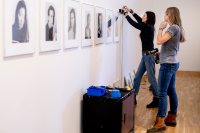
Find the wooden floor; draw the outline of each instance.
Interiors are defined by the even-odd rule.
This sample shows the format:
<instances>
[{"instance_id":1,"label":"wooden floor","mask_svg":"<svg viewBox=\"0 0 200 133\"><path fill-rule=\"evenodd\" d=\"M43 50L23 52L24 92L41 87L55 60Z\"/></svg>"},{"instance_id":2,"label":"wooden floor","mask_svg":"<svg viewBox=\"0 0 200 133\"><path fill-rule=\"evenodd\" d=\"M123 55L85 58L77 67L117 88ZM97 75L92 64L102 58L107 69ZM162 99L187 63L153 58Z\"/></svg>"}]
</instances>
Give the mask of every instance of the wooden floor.
<instances>
[{"instance_id":1,"label":"wooden floor","mask_svg":"<svg viewBox=\"0 0 200 133\"><path fill-rule=\"evenodd\" d=\"M167 129L164 133L200 133L200 73L188 72L179 72L178 71L176 80L177 92L179 103L177 117L177 126L175 127L167 127ZM151 128L154 123L157 112L157 109L147 109L146 106L152 99L152 94L148 87L149 86L148 82L145 82L145 79L142 83L140 91L138 96L137 97L138 104L136 105L135 114L135 125L136 133L146 133L147 128ZM168 107L169 109L169 104Z\"/></svg>"}]
</instances>

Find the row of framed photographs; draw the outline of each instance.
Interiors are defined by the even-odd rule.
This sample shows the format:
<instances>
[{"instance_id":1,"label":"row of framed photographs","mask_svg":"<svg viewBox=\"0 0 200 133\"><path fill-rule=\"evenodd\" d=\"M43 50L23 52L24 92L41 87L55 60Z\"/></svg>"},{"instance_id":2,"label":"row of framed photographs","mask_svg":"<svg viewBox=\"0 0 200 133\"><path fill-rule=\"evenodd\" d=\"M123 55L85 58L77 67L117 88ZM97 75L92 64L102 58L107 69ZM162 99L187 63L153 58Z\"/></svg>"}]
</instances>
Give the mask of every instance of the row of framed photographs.
<instances>
[{"instance_id":1,"label":"row of framed photographs","mask_svg":"<svg viewBox=\"0 0 200 133\"><path fill-rule=\"evenodd\" d=\"M96 44L110 43L119 41L120 37L120 29L122 19L119 13L114 11L91 5L82 3L78 1L72 0L64 0L63 17L64 22L62 26L61 12L61 4L59 0L40 0L40 18L39 33L36 33L36 17L35 6L36 8L35 0L5 0L5 11L4 16L5 24L4 28L5 32L4 42L5 50L4 55L5 57L17 55L28 54L35 52L36 35L39 35L40 43L40 52L43 52L61 49L61 36L63 34L64 48L69 48L78 47L82 44L82 47L89 46ZM63 30L60 29L63 28Z\"/></svg>"}]
</instances>

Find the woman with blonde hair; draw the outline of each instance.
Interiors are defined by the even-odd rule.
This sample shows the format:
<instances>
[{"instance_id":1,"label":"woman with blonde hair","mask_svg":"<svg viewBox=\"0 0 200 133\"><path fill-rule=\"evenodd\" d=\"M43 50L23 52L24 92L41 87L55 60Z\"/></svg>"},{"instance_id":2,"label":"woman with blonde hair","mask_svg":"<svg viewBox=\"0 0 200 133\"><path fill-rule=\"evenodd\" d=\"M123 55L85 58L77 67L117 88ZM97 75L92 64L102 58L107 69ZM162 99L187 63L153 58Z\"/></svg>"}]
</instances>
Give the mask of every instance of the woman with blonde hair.
<instances>
[{"instance_id":1,"label":"woman with blonde hair","mask_svg":"<svg viewBox=\"0 0 200 133\"><path fill-rule=\"evenodd\" d=\"M178 105L178 98L176 92L175 79L176 81L176 71L178 70L179 66L179 61L177 57L177 52L178 54L180 42L184 42L185 41L185 37L184 37L182 24L179 9L176 7L170 7L166 10L164 18L166 20L160 24L159 29L157 36L157 45L161 45L160 60L160 67L158 80L159 96L159 106L157 115L155 123L153 127L153 128L147 130L147 133L152 133L160 131L166 130L166 125L169 126L176 126L176 120ZM170 109L167 116L166 118L167 111L167 107L168 103L167 94L169 97L170 105ZM163 31L167 26L167 24L169 24L169 28L164 32Z\"/></svg>"}]
</instances>

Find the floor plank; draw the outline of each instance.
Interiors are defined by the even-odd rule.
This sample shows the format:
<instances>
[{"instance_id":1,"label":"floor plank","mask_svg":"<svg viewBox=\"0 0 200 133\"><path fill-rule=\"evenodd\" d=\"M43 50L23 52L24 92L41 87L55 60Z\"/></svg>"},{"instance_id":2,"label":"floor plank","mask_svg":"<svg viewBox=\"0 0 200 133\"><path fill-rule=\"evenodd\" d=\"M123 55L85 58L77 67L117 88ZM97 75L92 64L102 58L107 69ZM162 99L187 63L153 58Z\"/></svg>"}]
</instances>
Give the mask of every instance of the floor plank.
<instances>
[{"instance_id":1,"label":"floor plank","mask_svg":"<svg viewBox=\"0 0 200 133\"><path fill-rule=\"evenodd\" d=\"M175 127L167 127L167 129L164 133L199 133L200 131L200 72L177 72L176 84L177 88L177 92L179 103L178 111L177 115L177 126ZM136 133L146 133L146 130L151 127L154 123L157 112L157 109L147 109L145 105L152 101L152 93L153 92L149 91L149 85L145 77L142 83L139 94L137 98L138 103L135 110L135 123ZM169 109L169 104L168 107Z\"/></svg>"}]
</instances>

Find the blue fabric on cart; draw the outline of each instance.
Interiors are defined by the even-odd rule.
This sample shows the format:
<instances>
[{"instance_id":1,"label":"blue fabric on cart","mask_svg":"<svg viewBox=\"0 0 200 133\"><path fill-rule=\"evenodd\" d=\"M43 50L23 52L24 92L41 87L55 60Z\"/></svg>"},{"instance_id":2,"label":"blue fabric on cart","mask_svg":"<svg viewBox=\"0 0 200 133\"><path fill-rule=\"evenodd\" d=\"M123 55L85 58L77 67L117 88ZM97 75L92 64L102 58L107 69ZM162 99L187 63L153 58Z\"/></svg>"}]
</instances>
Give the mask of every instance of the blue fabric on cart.
<instances>
[{"instance_id":1,"label":"blue fabric on cart","mask_svg":"<svg viewBox=\"0 0 200 133\"><path fill-rule=\"evenodd\" d=\"M87 90L87 94L90 96L101 96L105 95L107 91L105 86L90 86Z\"/></svg>"}]
</instances>

